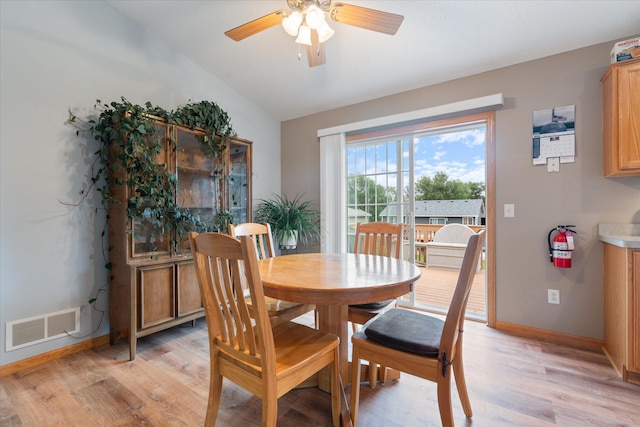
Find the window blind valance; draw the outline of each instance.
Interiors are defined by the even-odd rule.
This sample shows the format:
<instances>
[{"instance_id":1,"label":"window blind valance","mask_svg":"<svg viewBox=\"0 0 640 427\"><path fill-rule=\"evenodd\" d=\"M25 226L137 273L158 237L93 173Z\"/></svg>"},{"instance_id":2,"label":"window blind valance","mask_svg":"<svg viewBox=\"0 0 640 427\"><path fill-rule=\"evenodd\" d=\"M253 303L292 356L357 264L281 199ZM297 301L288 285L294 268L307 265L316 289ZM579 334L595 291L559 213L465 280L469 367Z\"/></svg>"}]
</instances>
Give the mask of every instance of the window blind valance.
<instances>
[{"instance_id":1,"label":"window blind valance","mask_svg":"<svg viewBox=\"0 0 640 427\"><path fill-rule=\"evenodd\" d=\"M414 126L419 124L452 117L459 115L469 115L482 112L490 111L494 111L500 108L504 105L504 101L502 93L495 94L427 108L419 110L371 119L318 130L316 135L320 138L330 135L341 134L354 135L360 133L378 131L406 126Z\"/></svg>"}]
</instances>

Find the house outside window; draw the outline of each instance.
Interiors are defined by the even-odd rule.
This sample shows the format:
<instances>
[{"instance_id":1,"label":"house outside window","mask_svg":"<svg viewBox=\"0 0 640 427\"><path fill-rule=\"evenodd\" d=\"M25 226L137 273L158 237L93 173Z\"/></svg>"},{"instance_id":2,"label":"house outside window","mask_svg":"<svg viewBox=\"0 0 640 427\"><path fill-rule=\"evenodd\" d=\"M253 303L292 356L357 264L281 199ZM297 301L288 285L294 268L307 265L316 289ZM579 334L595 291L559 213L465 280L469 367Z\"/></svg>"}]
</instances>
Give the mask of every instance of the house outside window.
<instances>
[{"instance_id":1,"label":"house outside window","mask_svg":"<svg viewBox=\"0 0 640 427\"><path fill-rule=\"evenodd\" d=\"M433 218L429 218L429 224L434 225L445 225L447 221L447 219L442 217L437 217Z\"/></svg>"}]
</instances>

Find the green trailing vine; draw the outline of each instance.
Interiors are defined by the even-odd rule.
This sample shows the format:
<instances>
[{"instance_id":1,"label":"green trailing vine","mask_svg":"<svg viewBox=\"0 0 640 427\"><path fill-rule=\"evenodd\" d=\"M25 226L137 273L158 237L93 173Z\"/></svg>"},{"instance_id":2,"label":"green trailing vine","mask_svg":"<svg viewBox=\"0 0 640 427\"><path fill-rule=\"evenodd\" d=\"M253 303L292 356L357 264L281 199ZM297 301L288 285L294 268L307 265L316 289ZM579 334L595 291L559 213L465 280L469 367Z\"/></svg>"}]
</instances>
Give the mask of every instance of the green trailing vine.
<instances>
[{"instance_id":1,"label":"green trailing vine","mask_svg":"<svg viewBox=\"0 0 640 427\"><path fill-rule=\"evenodd\" d=\"M107 221L101 234L104 239L109 220L109 205L120 202L112 196L113 186L127 186L129 196L127 202L127 226L133 218L143 218L162 234L174 229L176 241L172 241L172 248L189 231L214 231L227 232L227 225L234 219L229 211L222 205L211 223L207 224L195 213L179 205L176 196L179 190L177 177L171 168L156 161L165 144L165 135L157 135L158 127L154 125L157 121L191 128L200 131L196 135L207 158L215 159L215 173L219 178L225 170L224 157L225 151L231 137L235 135L228 114L213 102L205 101L189 103L173 111L167 111L148 102L143 106L133 104L123 97L120 102L114 101L105 105L98 99L94 107L101 110L98 119L81 120L70 109L68 122L77 127L76 135L87 131L99 144L91 169L91 185L81 192L83 198L77 203L59 202L65 205L78 206L84 202L94 188L100 195L103 208L107 211ZM95 330L83 336L68 335L78 339L94 334L103 322L105 311L96 307L100 294L106 290L106 283L89 300L90 307L102 314ZM112 264L104 252L105 267L109 272L108 282L111 280ZM176 141L170 137L168 150L176 149Z\"/></svg>"},{"instance_id":2,"label":"green trailing vine","mask_svg":"<svg viewBox=\"0 0 640 427\"><path fill-rule=\"evenodd\" d=\"M206 157L216 159L216 174L220 175L224 169L224 153L230 138L235 135L228 114L213 102L205 101L190 103L173 111L167 111L148 102L143 106L133 104L123 97L120 102L103 103L98 100L95 107L102 108L98 120L88 120L86 129L100 145L96 155L97 159L92 169L91 184L101 196L103 206L108 209L109 204L118 203L112 196L112 186L125 186L129 190L127 204L127 219L143 218L161 233L173 230L179 240L189 231L210 231L214 228L221 232L221 224L229 211L222 209L218 214L219 220L208 224L203 221L198 214L180 206L177 201L178 182L174 172L165 165L156 161L165 143L164 135L158 135L157 121L178 125L201 131L197 136ZM69 122L75 124L80 120L70 111ZM176 142L171 138L169 150L175 149Z\"/></svg>"}]
</instances>

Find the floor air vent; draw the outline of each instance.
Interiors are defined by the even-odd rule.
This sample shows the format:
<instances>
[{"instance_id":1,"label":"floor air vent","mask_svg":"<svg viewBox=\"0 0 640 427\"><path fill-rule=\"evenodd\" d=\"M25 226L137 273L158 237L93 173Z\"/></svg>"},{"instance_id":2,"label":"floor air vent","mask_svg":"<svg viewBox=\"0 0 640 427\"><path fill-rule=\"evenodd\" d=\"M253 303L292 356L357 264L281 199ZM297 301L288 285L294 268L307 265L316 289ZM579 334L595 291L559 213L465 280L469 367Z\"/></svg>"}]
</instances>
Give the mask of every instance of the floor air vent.
<instances>
[{"instance_id":1,"label":"floor air vent","mask_svg":"<svg viewBox=\"0 0 640 427\"><path fill-rule=\"evenodd\" d=\"M75 333L79 332L79 327L80 307L71 309L15 321L7 322L6 327L6 352L64 336L68 333Z\"/></svg>"}]
</instances>

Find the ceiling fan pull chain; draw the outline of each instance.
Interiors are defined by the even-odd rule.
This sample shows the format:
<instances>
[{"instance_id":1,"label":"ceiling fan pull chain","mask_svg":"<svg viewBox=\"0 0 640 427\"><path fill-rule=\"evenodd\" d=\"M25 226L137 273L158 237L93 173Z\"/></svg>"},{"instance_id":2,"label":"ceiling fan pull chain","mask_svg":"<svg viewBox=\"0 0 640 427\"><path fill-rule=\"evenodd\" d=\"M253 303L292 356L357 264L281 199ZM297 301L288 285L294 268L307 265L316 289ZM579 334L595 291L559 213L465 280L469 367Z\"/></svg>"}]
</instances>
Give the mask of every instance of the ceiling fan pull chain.
<instances>
[{"instance_id":1,"label":"ceiling fan pull chain","mask_svg":"<svg viewBox=\"0 0 640 427\"><path fill-rule=\"evenodd\" d=\"M300 61L302 56L301 51L301 44L298 44L298 60Z\"/></svg>"}]
</instances>

